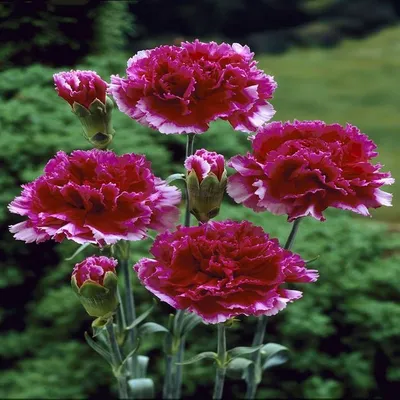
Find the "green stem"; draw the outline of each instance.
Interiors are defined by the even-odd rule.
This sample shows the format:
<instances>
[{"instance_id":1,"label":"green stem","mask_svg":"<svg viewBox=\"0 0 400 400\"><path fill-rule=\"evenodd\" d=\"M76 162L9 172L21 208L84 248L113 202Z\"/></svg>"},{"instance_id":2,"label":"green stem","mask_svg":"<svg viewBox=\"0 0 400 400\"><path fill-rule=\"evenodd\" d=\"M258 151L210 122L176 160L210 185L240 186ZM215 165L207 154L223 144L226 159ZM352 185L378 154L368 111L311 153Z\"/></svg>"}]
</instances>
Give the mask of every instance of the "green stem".
<instances>
[{"instance_id":1,"label":"green stem","mask_svg":"<svg viewBox=\"0 0 400 400\"><path fill-rule=\"evenodd\" d=\"M187 137L186 149L185 160L194 153L194 142L195 134L188 134ZM185 216L184 225L188 227L190 226L190 219L191 215L190 212L190 208L187 185L185 189L186 197L186 211Z\"/></svg>"},{"instance_id":2,"label":"green stem","mask_svg":"<svg viewBox=\"0 0 400 400\"><path fill-rule=\"evenodd\" d=\"M127 326L132 324L136 318L133 289L130 272L129 263L129 252L125 257L120 259L120 266L123 272L124 279L125 283L125 322ZM129 353L136 345L136 329L134 328L127 333L128 351ZM128 362L130 373L131 379L137 378L137 358L134 354Z\"/></svg>"},{"instance_id":3,"label":"green stem","mask_svg":"<svg viewBox=\"0 0 400 400\"><path fill-rule=\"evenodd\" d=\"M124 334L124 331L126 327L126 323L125 318L124 309L121 296L119 289L118 288L117 294L119 302L119 305L117 309L116 317L117 327L117 335L118 339L122 338Z\"/></svg>"},{"instance_id":4,"label":"green stem","mask_svg":"<svg viewBox=\"0 0 400 400\"><path fill-rule=\"evenodd\" d=\"M123 360L122 361L122 356L116 339L113 322L111 321L107 323L106 328L107 326L107 330L110 352L112 357L112 361L115 369L122 364ZM118 384L119 398L122 399L128 399L128 388L126 378L120 372L117 374L115 374Z\"/></svg>"},{"instance_id":5,"label":"green stem","mask_svg":"<svg viewBox=\"0 0 400 400\"><path fill-rule=\"evenodd\" d=\"M222 399L225 378L226 370L227 353L226 350L226 338L225 325L221 322L218 326L217 352L218 356L216 377L213 395L213 399L216 400Z\"/></svg>"},{"instance_id":6,"label":"green stem","mask_svg":"<svg viewBox=\"0 0 400 400\"><path fill-rule=\"evenodd\" d=\"M262 374L261 367L261 351L256 351L258 352L253 353L251 358L254 363L254 367L249 369L249 373L247 381L247 389L245 399L254 399L259 383L260 378L258 375ZM254 336L252 346L259 346L263 344L267 322L267 316L264 315L258 318L257 323L256 331ZM300 224L301 218L297 218L294 222L284 248L289 251L293 245Z\"/></svg>"},{"instance_id":7,"label":"green stem","mask_svg":"<svg viewBox=\"0 0 400 400\"><path fill-rule=\"evenodd\" d=\"M182 381L182 379L183 365L176 365L176 372L175 389L175 393L173 397L173 398L178 399L181 397ZM178 352L176 356L176 361L177 363L181 363L183 362L185 347L185 338L181 336L180 340Z\"/></svg>"},{"instance_id":8,"label":"green stem","mask_svg":"<svg viewBox=\"0 0 400 400\"><path fill-rule=\"evenodd\" d=\"M180 399L181 394L183 366L179 365L173 365L183 361L185 349L185 339L181 337L171 338L171 340L179 340L179 346L178 351L171 356L170 354L166 353L166 379L164 387L164 397L169 398ZM195 134L187 134L187 141L186 145L185 160L194 153L194 144ZM184 226L189 227L191 214L187 186L185 187L186 199L186 209L185 213ZM184 316L185 310L176 310L175 319L181 320ZM180 335L180 329L174 334ZM173 397L166 397L170 395Z\"/></svg>"},{"instance_id":9,"label":"green stem","mask_svg":"<svg viewBox=\"0 0 400 400\"><path fill-rule=\"evenodd\" d=\"M291 231L284 247L285 249L290 250L294 242L296 235L298 231L299 226L301 219L300 217L293 222L293 225Z\"/></svg>"}]
</instances>

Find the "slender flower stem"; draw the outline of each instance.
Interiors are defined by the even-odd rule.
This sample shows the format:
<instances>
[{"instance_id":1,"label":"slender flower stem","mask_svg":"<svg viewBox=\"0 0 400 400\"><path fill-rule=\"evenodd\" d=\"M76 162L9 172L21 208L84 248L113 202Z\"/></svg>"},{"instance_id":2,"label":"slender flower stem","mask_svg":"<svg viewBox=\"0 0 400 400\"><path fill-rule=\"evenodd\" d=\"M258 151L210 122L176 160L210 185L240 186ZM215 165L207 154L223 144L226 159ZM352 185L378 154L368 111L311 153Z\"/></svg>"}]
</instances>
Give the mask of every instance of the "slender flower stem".
<instances>
[{"instance_id":1,"label":"slender flower stem","mask_svg":"<svg viewBox=\"0 0 400 400\"><path fill-rule=\"evenodd\" d=\"M125 284L125 322L127 326L132 324L136 318L133 289L132 285L130 273L129 262L129 249L123 259L121 256L120 265L123 273ZM137 378L137 358L134 354L128 364L130 372L131 378ZM129 348L128 352L132 350L136 345L136 329L131 329L128 333L128 344ZM129 245L129 242L126 244Z\"/></svg>"},{"instance_id":2,"label":"slender flower stem","mask_svg":"<svg viewBox=\"0 0 400 400\"><path fill-rule=\"evenodd\" d=\"M226 350L226 340L225 325L221 322L218 326L217 352L218 356L218 360L214 390L213 395L213 399L216 400L222 399L226 370L227 353Z\"/></svg>"},{"instance_id":3,"label":"slender flower stem","mask_svg":"<svg viewBox=\"0 0 400 400\"><path fill-rule=\"evenodd\" d=\"M165 374L163 390L163 399L171 399L173 390L174 389L172 384L174 375L173 372L173 355L171 354L172 346L172 335L169 333L167 333L165 347L166 351L165 358Z\"/></svg>"},{"instance_id":4,"label":"slender flower stem","mask_svg":"<svg viewBox=\"0 0 400 400\"><path fill-rule=\"evenodd\" d=\"M123 337L124 331L126 327L126 324L124 310L123 304L121 296L119 289L118 288L117 294L119 302L119 305L117 309L116 319L117 325L117 338Z\"/></svg>"},{"instance_id":5,"label":"slender flower stem","mask_svg":"<svg viewBox=\"0 0 400 400\"><path fill-rule=\"evenodd\" d=\"M182 379L183 366L178 364L177 366L176 364L176 372L175 389L175 393L173 397L173 398L178 399L181 397ZM185 338L183 337L182 336L180 340L178 352L176 356L176 361L177 363L181 363L183 362L185 347Z\"/></svg>"},{"instance_id":6,"label":"slender flower stem","mask_svg":"<svg viewBox=\"0 0 400 400\"><path fill-rule=\"evenodd\" d=\"M194 151L194 142L195 134L188 134L187 137L186 150L185 159L192 155ZM188 227L189 225L190 227L190 218L191 216L190 211L190 207L188 195L188 190L186 185L185 191L186 195L186 207L185 220L184 225Z\"/></svg>"},{"instance_id":7,"label":"slender flower stem","mask_svg":"<svg viewBox=\"0 0 400 400\"><path fill-rule=\"evenodd\" d=\"M290 250L294 242L299 226L301 219L300 217L293 222L293 225L291 231L284 247L285 249Z\"/></svg>"},{"instance_id":8,"label":"slender flower stem","mask_svg":"<svg viewBox=\"0 0 400 400\"><path fill-rule=\"evenodd\" d=\"M164 397L169 398L180 399L181 394L183 366L179 365L173 365L183 361L185 349L185 339L179 336L179 345L178 350L172 357L168 354L166 354L166 375L164 389ZM187 137L185 159L193 154L194 150L194 144L195 134L187 134ZM185 188L186 198L186 207L184 225L188 227L190 226L190 208L187 185ZM175 319L179 319L183 318L185 311L183 310L176 310ZM173 397L166 397L170 395ZM180 335L180 332L176 333ZM175 338L171 338L172 341Z\"/></svg>"},{"instance_id":9,"label":"slender flower stem","mask_svg":"<svg viewBox=\"0 0 400 400\"><path fill-rule=\"evenodd\" d=\"M122 356L117 342L115 333L114 329L114 325L112 321L111 321L106 324L108 337L110 351L112 358L113 365L119 367L122 363ZM115 375L118 383L119 397L121 399L128 399L128 390L126 378L120 372Z\"/></svg>"},{"instance_id":10,"label":"slender flower stem","mask_svg":"<svg viewBox=\"0 0 400 400\"><path fill-rule=\"evenodd\" d=\"M258 352L253 353L251 357L254 363L254 368L249 369L249 375L247 381L247 389L245 399L254 399L259 383L261 371L261 351L256 351ZM267 322L267 316L258 317L256 331L254 336L252 346L259 346L263 344ZM300 224L301 218L297 218L294 222L284 248L287 250L290 250L294 242Z\"/></svg>"}]
</instances>

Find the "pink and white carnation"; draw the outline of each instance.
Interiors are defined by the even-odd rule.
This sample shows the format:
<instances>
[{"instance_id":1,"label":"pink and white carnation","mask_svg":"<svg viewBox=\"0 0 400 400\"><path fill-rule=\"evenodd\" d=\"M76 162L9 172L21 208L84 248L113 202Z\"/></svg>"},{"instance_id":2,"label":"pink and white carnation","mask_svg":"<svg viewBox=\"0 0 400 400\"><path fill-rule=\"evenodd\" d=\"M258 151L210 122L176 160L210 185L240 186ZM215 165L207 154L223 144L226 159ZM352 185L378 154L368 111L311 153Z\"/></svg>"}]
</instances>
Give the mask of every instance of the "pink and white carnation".
<instances>
[{"instance_id":1,"label":"pink and white carnation","mask_svg":"<svg viewBox=\"0 0 400 400\"><path fill-rule=\"evenodd\" d=\"M11 231L16 239L38 243L51 239L60 242L66 238L79 243L92 243L102 246L115 243L119 240L139 240L145 236L148 229L163 231L174 226L179 218L179 211L176 205L180 202L181 194L177 188L154 176L150 164L144 156L132 153L119 156L111 151L93 150L87 151L76 150L69 155L61 151L46 165L43 175L32 182L23 186L23 193L8 206L11 212L27 217L26 220L10 227Z\"/></svg>"},{"instance_id":2,"label":"pink and white carnation","mask_svg":"<svg viewBox=\"0 0 400 400\"><path fill-rule=\"evenodd\" d=\"M199 183L211 173L212 173L220 180L221 180L225 170L225 161L224 156L215 152L211 152L204 149L201 149L196 151L194 155L188 157L185 161L184 165L188 173L189 172L194 170L198 179Z\"/></svg>"},{"instance_id":3,"label":"pink and white carnation","mask_svg":"<svg viewBox=\"0 0 400 400\"><path fill-rule=\"evenodd\" d=\"M287 123L275 122L265 125L251 138L253 151L245 156L239 155L232 158L228 164L237 171L228 180L228 194L237 202L258 212L267 210L275 214L287 214L289 222L300 217L311 216L319 220L325 220L322 212L331 207L352 211L365 216L369 215L368 209L391 205L392 195L381 190L380 186L393 184L394 180L389 173L381 172L381 164L372 165L371 160L377 156L376 145L356 127L348 124L344 127L338 124L327 124L321 121L296 121Z\"/></svg>"},{"instance_id":4,"label":"pink and white carnation","mask_svg":"<svg viewBox=\"0 0 400 400\"><path fill-rule=\"evenodd\" d=\"M59 96L68 102L72 107L75 102L88 109L93 101L97 99L104 104L106 103L106 92L108 85L96 72L92 71L71 70L70 72L60 72L53 75L56 90Z\"/></svg>"},{"instance_id":5,"label":"pink and white carnation","mask_svg":"<svg viewBox=\"0 0 400 400\"><path fill-rule=\"evenodd\" d=\"M275 111L269 102L277 85L273 78L257 68L257 62L253 60L254 53L250 52L249 48L236 43L232 45L223 43L219 45L214 42L204 43L197 40L193 42L185 42L178 46L161 46L151 50L141 51L129 60L125 78L112 75L109 92L114 98L120 110L144 125L149 126L165 134L204 133L208 128L210 122L220 118L228 121L235 129L249 132L254 131L273 117Z\"/></svg>"},{"instance_id":6,"label":"pink and white carnation","mask_svg":"<svg viewBox=\"0 0 400 400\"><path fill-rule=\"evenodd\" d=\"M75 277L78 288L80 288L84 283L89 282L93 282L103 286L104 279L107 272L111 272L114 273L118 263L116 259L103 256L92 256L88 257L80 263L76 264L74 268L72 273L72 277Z\"/></svg>"},{"instance_id":7,"label":"pink and white carnation","mask_svg":"<svg viewBox=\"0 0 400 400\"><path fill-rule=\"evenodd\" d=\"M151 249L154 259L146 258L140 260L134 267L140 280L147 289L163 301L178 309L184 309L197 314L207 323L219 323L239 315L274 315L286 307L287 303L298 299L303 295L299 290L286 289L281 286L286 283L315 282L318 277L317 271L307 269L304 261L300 256L282 248L276 239L272 239L260 228L247 221L237 222L236 221L211 222L195 227L180 227L174 232L168 232L158 235Z\"/></svg>"}]
</instances>

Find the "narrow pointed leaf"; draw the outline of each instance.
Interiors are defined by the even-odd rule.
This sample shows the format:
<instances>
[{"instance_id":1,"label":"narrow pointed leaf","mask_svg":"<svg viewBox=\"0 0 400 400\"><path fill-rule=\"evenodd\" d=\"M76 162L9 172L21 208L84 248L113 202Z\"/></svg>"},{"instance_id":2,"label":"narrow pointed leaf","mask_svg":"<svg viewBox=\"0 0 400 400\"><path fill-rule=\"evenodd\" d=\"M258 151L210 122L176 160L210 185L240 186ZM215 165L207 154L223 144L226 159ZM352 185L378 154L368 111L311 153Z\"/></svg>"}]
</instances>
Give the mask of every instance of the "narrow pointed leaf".
<instances>
[{"instance_id":1,"label":"narrow pointed leaf","mask_svg":"<svg viewBox=\"0 0 400 400\"><path fill-rule=\"evenodd\" d=\"M185 180L185 178L184 174L180 173L176 173L171 175L166 178L166 181L168 184L174 181L179 180Z\"/></svg>"},{"instance_id":2,"label":"narrow pointed leaf","mask_svg":"<svg viewBox=\"0 0 400 400\"><path fill-rule=\"evenodd\" d=\"M91 244L89 243L85 243L81 245L73 254L73 255L68 258L64 259L68 261L69 261L73 259L74 258Z\"/></svg>"},{"instance_id":3,"label":"narrow pointed leaf","mask_svg":"<svg viewBox=\"0 0 400 400\"><path fill-rule=\"evenodd\" d=\"M130 330L134 328L139 325L142 321L146 319L148 316L153 310L156 303L155 301L154 304L147 310L137 318L133 321L133 323L125 328L125 330Z\"/></svg>"},{"instance_id":4,"label":"narrow pointed leaf","mask_svg":"<svg viewBox=\"0 0 400 400\"><path fill-rule=\"evenodd\" d=\"M168 329L161 325L156 323L150 322L143 324L139 329L139 335L141 336L150 334L155 333L161 332L165 333L169 332Z\"/></svg>"},{"instance_id":5,"label":"narrow pointed leaf","mask_svg":"<svg viewBox=\"0 0 400 400\"><path fill-rule=\"evenodd\" d=\"M122 362L121 366L120 364L118 368L117 370L120 374L124 366L128 361L137 351L139 347L140 343L140 339L138 339L136 344L135 348L131 350Z\"/></svg>"},{"instance_id":6,"label":"narrow pointed leaf","mask_svg":"<svg viewBox=\"0 0 400 400\"><path fill-rule=\"evenodd\" d=\"M174 336L181 337L182 335L182 330L186 311L184 310L178 310L175 315L173 321L173 332Z\"/></svg>"},{"instance_id":7,"label":"narrow pointed leaf","mask_svg":"<svg viewBox=\"0 0 400 400\"><path fill-rule=\"evenodd\" d=\"M305 262L307 265L310 264L320 258L320 255L318 255L313 258L309 260L306 260Z\"/></svg>"},{"instance_id":8,"label":"narrow pointed leaf","mask_svg":"<svg viewBox=\"0 0 400 400\"><path fill-rule=\"evenodd\" d=\"M246 370L253 361L250 360L245 358L238 357L236 358L231 360L228 365L227 370L227 375L232 378L235 379L243 379L245 374Z\"/></svg>"},{"instance_id":9,"label":"narrow pointed leaf","mask_svg":"<svg viewBox=\"0 0 400 400\"><path fill-rule=\"evenodd\" d=\"M228 351L228 356L230 360L232 360L243 355L250 354L255 352L259 350L264 346L262 345L254 347L237 347Z\"/></svg>"},{"instance_id":10,"label":"narrow pointed leaf","mask_svg":"<svg viewBox=\"0 0 400 400\"><path fill-rule=\"evenodd\" d=\"M136 379L130 379L128 382L129 387L132 395L134 399L153 399L155 394L153 393L155 392L154 387L154 383L151 379L145 378L140 378Z\"/></svg>"},{"instance_id":11,"label":"narrow pointed leaf","mask_svg":"<svg viewBox=\"0 0 400 400\"><path fill-rule=\"evenodd\" d=\"M94 341L86 331L84 335L86 341L89 345L94 350L100 355L111 365L113 365L112 360L112 358L110 352Z\"/></svg>"},{"instance_id":12,"label":"narrow pointed leaf","mask_svg":"<svg viewBox=\"0 0 400 400\"><path fill-rule=\"evenodd\" d=\"M263 360L263 367L262 365L263 370L276 366L280 365L284 363L288 360L289 356L289 350L285 347L275 343L268 343L262 347L261 351L261 355Z\"/></svg>"},{"instance_id":13,"label":"narrow pointed leaf","mask_svg":"<svg viewBox=\"0 0 400 400\"><path fill-rule=\"evenodd\" d=\"M215 352L203 352L189 359L184 361L181 363L175 363L178 365L187 365L195 363L204 359L211 359L215 360L219 357L218 356Z\"/></svg>"},{"instance_id":14,"label":"narrow pointed leaf","mask_svg":"<svg viewBox=\"0 0 400 400\"><path fill-rule=\"evenodd\" d=\"M192 330L199 324L202 322L202 318L196 314L192 313L189 313L185 318L183 324L182 332L182 336L185 335L186 335Z\"/></svg>"}]
</instances>

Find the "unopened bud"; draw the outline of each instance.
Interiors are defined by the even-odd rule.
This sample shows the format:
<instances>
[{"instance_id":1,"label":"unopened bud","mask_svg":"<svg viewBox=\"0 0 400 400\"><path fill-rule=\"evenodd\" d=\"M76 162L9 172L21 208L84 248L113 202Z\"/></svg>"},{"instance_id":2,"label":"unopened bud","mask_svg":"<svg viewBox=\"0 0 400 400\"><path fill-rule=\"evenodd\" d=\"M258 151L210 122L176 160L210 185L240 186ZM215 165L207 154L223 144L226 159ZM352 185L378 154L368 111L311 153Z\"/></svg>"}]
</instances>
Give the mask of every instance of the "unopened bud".
<instances>
[{"instance_id":1,"label":"unopened bud","mask_svg":"<svg viewBox=\"0 0 400 400\"><path fill-rule=\"evenodd\" d=\"M206 222L218 215L226 188L227 182L227 173L225 167L225 161L223 156L214 152L209 152L205 149L197 150L194 155L187 158L185 162L186 174L186 178L190 211L199 221Z\"/></svg>"},{"instance_id":2,"label":"unopened bud","mask_svg":"<svg viewBox=\"0 0 400 400\"><path fill-rule=\"evenodd\" d=\"M84 133L84 137L95 147L99 149L105 149L111 142L115 133L111 123L111 115L113 107L113 101L106 96L107 84L102 78L93 71L72 71L68 72L61 72L54 75L54 81L58 95L64 99L71 105L73 113L78 117L82 125Z\"/></svg>"},{"instance_id":3,"label":"unopened bud","mask_svg":"<svg viewBox=\"0 0 400 400\"><path fill-rule=\"evenodd\" d=\"M117 276L114 270L118 263L115 259L102 256L93 256L87 258L82 262L76 265L72 273L71 284L72 288L78 297L88 314L94 317L104 317L112 314L116 309L119 303L117 293Z\"/></svg>"}]
</instances>

